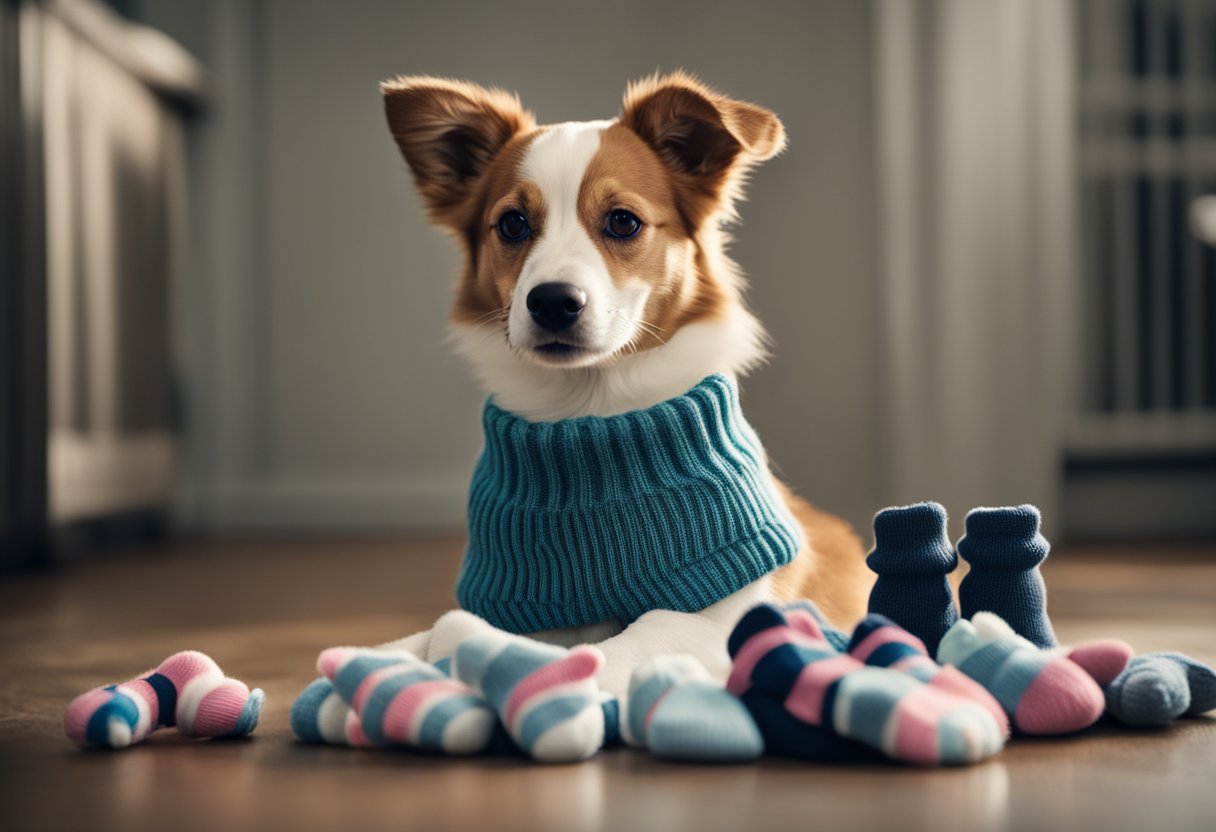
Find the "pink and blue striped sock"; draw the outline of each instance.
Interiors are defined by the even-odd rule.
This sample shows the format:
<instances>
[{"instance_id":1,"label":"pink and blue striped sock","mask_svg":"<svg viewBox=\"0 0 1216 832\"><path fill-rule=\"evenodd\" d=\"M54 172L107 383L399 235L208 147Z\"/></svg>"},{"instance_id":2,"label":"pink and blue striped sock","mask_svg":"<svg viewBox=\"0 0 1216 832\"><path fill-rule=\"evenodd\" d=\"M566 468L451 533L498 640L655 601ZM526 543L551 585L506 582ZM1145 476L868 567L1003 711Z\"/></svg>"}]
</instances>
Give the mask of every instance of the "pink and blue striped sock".
<instances>
[{"instance_id":1,"label":"pink and blue striped sock","mask_svg":"<svg viewBox=\"0 0 1216 832\"><path fill-rule=\"evenodd\" d=\"M817 638L821 638L839 652L847 652L851 639L850 635L836 628L831 624L814 603L806 599L797 599L778 606L787 621L794 629L806 632Z\"/></svg>"},{"instance_id":2,"label":"pink and blue striped sock","mask_svg":"<svg viewBox=\"0 0 1216 832\"><path fill-rule=\"evenodd\" d=\"M736 695L748 710L760 731L768 754L821 763L854 762L875 762L884 758L878 751L840 735L830 729L795 718L785 706L784 698L770 696L765 690L751 686L749 670L733 668L727 683L728 692ZM774 608L764 605L755 607L740 619L728 641L728 649L732 657L753 637L770 629L787 626L813 639L826 636L831 646L839 652L848 642L847 636L828 627L818 610L808 601L795 601L777 611L781 614L773 615ZM836 641L830 639L834 633Z\"/></svg>"},{"instance_id":3,"label":"pink and blue striped sock","mask_svg":"<svg viewBox=\"0 0 1216 832\"><path fill-rule=\"evenodd\" d=\"M656 756L671 759L720 762L752 760L764 754L764 741L752 717L738 699L712 680L702 664L690 655L658 656L635 669L630 681L627 715L622 731L628 744L645 748Z\"/></svg>"},{"instance_id":4,"label":"pink and blue striped sock","mask_svg":"<svg viewBox=\"0 0 1216 832\"><path fill-rule=\"evenodd\" d=\"M895 759L922 764L951 764L975 762L998 752L1003 745L1001 728L984 707L950 692L924 684L909 674L866 665L849 655L836 652L826 641L801 627L795 630L775 607L763 605L746 614L732 635L729 646L734 662L727 689L741 696L756 688L781 704L792 718L824 730L816 739L832 734L854 740Z\"/></svg>"},{"instance_id":5,"label":"pink and blue striped sock","mask_svg":"<svg viewBox=\"0 0 1216 832\"><path fill-rule=\"evenodd\" d=\"M65 734L78 745L105 748L121 748L140 742L159 727L175 727L186 736L197 738L232 737L250 734L257 725L265 696L260 689L250 690L242 681L226 677L211 657L197 651L183 651L169 657L154 669L131 681L100 687L79 696L69 705L65 717Z\"/></svg>"},{"instance_id":6,"label":"pink and blue striped sock","mask_svg":"<svg viewBox=\"0 0 1216 832\"><path fill-rule=\"evenodd\" d=\"M606 736L606 711L595 677L605 661L599 649L586 645L568 649L545 644L510 634L494 631L468 638L457 647L452 667L455 676L489 701L517 746L534 759L549 762L571 762L589 758L603 746Z\"/></svg>"},{"instance_id":7,"label":"pink and blue striped sock","mask_svg":"<svg viewBox=\"0 0 1216 832\"><path fill-rule=\"evenodd\" d=\"M322 676L310 683L297 697L293 703L290 714L290 722L293 732L301 742L340 745L350 745L347 735L347 724L350 707L339 695L330 680Z\"/></svg>"},{"instance_id":8,"label":"pink and blue striped sock","mask_svg":"<svg viewBox=\"0 0 1216 832\"><path fill-rule=\"evenodd\" d=\"M1103 712L1104 701L1101 689L1088 673L1064 654L1040 648L1016 633L1003 619L993 613L979 612L969 620L959 620L943 637L937 655L939 663L953 665L987 689L999 703L1017 730L1025 734L1056 735L1083 730L1096 722Z\"/></svg>"},{"instance_id":9,"label":"pink and blue striped sock","mask_svg":"<svg viewBox=\"0 0 1216 832\"><path fill-rule=\"evenodd\" d=\"M493 733L496 718L487 703L464 684L408 652L337 647L324 650L318 658L318 668L332 684L335 691L350 708L346 717L345 734L348 744L360 746L396 745L455 755L473 754L486 750Z\"/></svg>"},{"instance_id":10,"label":"pink and blue striped sock","mask_svg":"<svg viewBox=\"0 0 1216 832\"><path fill-rule=\"evenodd\" d=\"M1010 730L1009 720L1001 706L985 688L953 666L938 664L929 656L924 644L915 636L880 614L872 613L862 620L855 629L847 649L850 655L870 666L888 668L910 674L922 682L979 704L988 711L1001 729L1002 737L1008 738Z\"/></svg>"}]
</instances>

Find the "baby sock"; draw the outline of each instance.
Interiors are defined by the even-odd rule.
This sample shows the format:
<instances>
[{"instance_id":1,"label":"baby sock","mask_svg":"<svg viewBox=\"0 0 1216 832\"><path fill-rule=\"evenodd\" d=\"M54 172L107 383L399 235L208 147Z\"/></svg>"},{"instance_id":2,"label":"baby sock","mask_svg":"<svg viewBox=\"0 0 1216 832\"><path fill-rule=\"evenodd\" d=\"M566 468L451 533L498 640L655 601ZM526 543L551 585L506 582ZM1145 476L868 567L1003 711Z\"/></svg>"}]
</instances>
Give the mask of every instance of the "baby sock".
<instances>
[{"instance_id":1,"label":"baby sock","mask_svg":"<svg viewBox=\"0 0 1216 832\"><path fill-rule=\"evenodd\" d=\"M1177 652L1157 652L1131 658L1121 673L1104 687L1107 711L1118 720L1128 725L1144 727L1166 725L1182 716L1195 716L1216 708L1216 670Z\"/></svg>"},{"instance_id":2,"label":"baby sock","mask_svg":"<svg viewBox=\"0 0 1216 832\"><path fill-rule=\"evenodd\" d=\"M826 641L838 652L846 652L851 640L850 635L834 627L826 618L814 603L805 599L797 599L778 606L788 624L795 629Z\"/></svg>"},{"instance_id":3,"label":"baby sock","mask_svg":"<svg viewBox=\"0 0 1216 832\"><path fill-rule=\"evenodd\" d=\"M953 665L980 684L995 697L1018 730L1026 734L1053 735L1075 732L1090 726L1101 716L1104 704L1102 692L1092 677L1065 655L1042 649L1015 633L1009 625L993 613L981 612L974 615L971 621L959 620L943 638L936 657L940 663Z\"/></svg>"},{"instance_id":4,"label":"baby sock","mask_svg":"<svg viewBox=\"0 0 1216 832\"><path fill-rule=\"evenodd\" d=\"M957 566L957 558L947 539L945 510L939 503L928 502L902 507L883 509L874 518L875 548L866 558L867 566L879 575L869 597L869 611L883 615L921 640L930 651L935 651L942 636L958 618L951 588L946 578Z\"/></svg>"},{"instance_id":5,"label":"baby sock","mask_svg":"<svg viewBox=\"0 0 1216 832\"><path fill-rule=\"evenodd\" d=\"M185 651L170 656L154 669L131 681L99 687L76 698L68 707L65 718L65 734L79 745L109 748L121 748L140 742L157 728L175 726L186 736L200 738L241 736L252 732L257 724L265 697L261 689L250 690L242 681L226 677L212 658L196 651Z\"/></svg>"},{"instance_id":6,"label":"baby sock","mask_svg":"<svg viewBox=\"0 0 1216 832\"><path fill-rule=\"evenodd\" d=\"M938 664L928 655L924 645L913 635L882 616L871 613L855 629L847 651L850 655L870 666L888 668L910 674L924 683L972 701L986 709L1000 728L1002 737L1007 738L1009 734L1009 720L1002 707L983 686L953 666Z\"/></svg>"},{"instance_id":7,"label":"baby sock","mask_svg":"<svg viewBox=\"0 0 1216 832\"><path fill-rule=\"evenodd\" d=\"M335 691L351 709L346 716L345 733L347 741L354 745L401 745L449 754L472 754L485 750L493 732L496 717L488 704L466 686L408 652L337 647L324 650L318 658L318 668L332 684Z\"/></svg>"},{"instance_id":8,"label":"baby sock","mask_svg":"<svg viewBox=\"0 0 1216 832\"><path fill-rule=\"evenodd\" d=\"M325 677L320 677L312 682L298 695L291 708L290 721L293 732L302 742L341 745L349 745L346 733L347 718L351 710L334 688L332 683Z\"/></svg>"},{"instance_id":9,"label":"baby sock","mask_svg":"<svg viewBox=\"0 0 1216 832\"><path fill-rule=\"evenodd\" d=\"M1122 673L1134 655L1134 651L1130 644L1120 640L1104 639L1090 642L1065 650L1065 654L1088 674L1104 690Z\"/></svg>"},{"instance_id":10,"label":"baby sock","mask_svg":"<svg viewBox=\"0 0 1216 832\"><path fill-rule=\"evenodd\" d=\"M960 586L959 599L962 617L970 619L978 612L991 612L1002 618L1017 633L1040 647L1054 647L1058 643L1046 611L1047 602L1045 585L1039 567L1050 551L1049 543L1040 533L1040 514L1034 506L1023 505L1017 507L973 509L965 519L966 534L958 543L958 554L971 565Z\"/></svg>"},{"instance_id":11,"label":"baby sock","mask_svg":"<svg viewBox=\"0 0 1216 832\"><path fill-rule=\"evenodd\" d=\"M588 759L602 747L606 736L606 714L595 678L605 659L598 648L586 645L568 649L545 644L494 630L468 638L457 647L452 666L455 676L489 701L518 747L535 759L547 762L567 762Z\"/></svg>"},{"instance_id":12,"label":"baby sock","mask_svg":"<svg viewBox=\"0 0 1216 832\"><path fill-rule=\"evenodd\" d=\"M740 694L753 687L766 693L798 720L862 743L895 759L924 764L972 763L996 753L1003 745L1002 729L981 705L923 683L906 673L866 665L851 656L835 652L827 642L790 627L778 609L763 604L745 615L731 637L729 646L734 662L727 689Z\"/></svg>"},{"instance_id":13,"label":"baby sock","mask_svg":"<svg viewBox=\"0 0 1216 832\"><path fill-rule=\"evenodd\" d=\"M635 669L630 681L626 724L622 727L626 740L632 745L644 747L657 756L674 759L723 762L755 759L764 753L764 742L754 721L743 704L720 685L713 682L705 669L694 657L684 655L659 656Z\"/></svg>"},{"instance_id":14,"label":"baby sock","mask_svg":"<svg viewBox=\"0 0 1216 832\"><path fill-rule=\"evenodd\" d=\"M784 698L775 697L751 684L751 668L742 663L733 667L727 682L727 691L738 697L747 709L758 727L765 744L766 753L821 763L858 762L874 762L884 759L880 752L819 725L796 718L785 706ZM729 638L728 650L734 658L750 640L772 629L789 626L794 632L814 638L820 633L833 632L822 628L822 616L810 601L795 601L783 608L777 616L773 614L775 608L765 605L757 606L742 617Z\"/></svg>"}]
</instances>

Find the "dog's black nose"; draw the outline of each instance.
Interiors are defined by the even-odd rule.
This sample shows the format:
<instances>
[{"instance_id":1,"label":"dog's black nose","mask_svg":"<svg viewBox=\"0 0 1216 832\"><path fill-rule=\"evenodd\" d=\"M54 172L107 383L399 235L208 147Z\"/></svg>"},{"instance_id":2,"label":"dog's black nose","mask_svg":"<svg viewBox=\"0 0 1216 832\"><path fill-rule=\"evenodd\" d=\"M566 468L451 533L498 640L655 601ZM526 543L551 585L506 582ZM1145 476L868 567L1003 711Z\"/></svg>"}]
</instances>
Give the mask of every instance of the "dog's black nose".
<instances>
[{"instance_id":1,"label":"dog's black nose","mask_svg":"<svg viewBox=\"0 0 1216 832\"><path fill-rule=\"evenodd\" d=\"M535 322L543 328L552 332L559 332L568 328L576 322L586 304L587 294L573 284L553 282L538 285L529 292L526 301L527 308Z\"/></svg>"}]
</instances>

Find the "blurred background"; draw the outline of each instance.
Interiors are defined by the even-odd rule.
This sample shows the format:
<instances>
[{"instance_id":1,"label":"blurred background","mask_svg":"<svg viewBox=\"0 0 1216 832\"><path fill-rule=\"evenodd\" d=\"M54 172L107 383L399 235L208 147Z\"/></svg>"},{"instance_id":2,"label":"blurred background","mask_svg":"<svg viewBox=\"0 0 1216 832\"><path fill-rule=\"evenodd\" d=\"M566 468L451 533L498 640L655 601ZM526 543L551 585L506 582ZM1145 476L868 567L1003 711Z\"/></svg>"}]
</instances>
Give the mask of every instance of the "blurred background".
<instances>
[{"instance_id":1,"label":"blurred background","mask_svg":"<svg viewBox=\"0 0 1216 832\"><path fill-rule=\"evenodd\" d=\"M756 172L732 252L751 279L750 301L775 338L775 359L744 383L744 404L782 474L799 492L868 531L871 515L886 504L939 499L958 522L973 505L1036 502L1055 541L1216 538L1216 0L820 0L816 2L404 2L271 0L0 0L0 564L53 562L129 536L280 536L459 532L479 434L480 392L443 339L458 251L429 226L383 118L377 82L398 73L448 75L516 90L543 123L616 115L627 80L683 66L729 94L773 108L786 123L791 148Z\"/></svg>"}]
</instances>

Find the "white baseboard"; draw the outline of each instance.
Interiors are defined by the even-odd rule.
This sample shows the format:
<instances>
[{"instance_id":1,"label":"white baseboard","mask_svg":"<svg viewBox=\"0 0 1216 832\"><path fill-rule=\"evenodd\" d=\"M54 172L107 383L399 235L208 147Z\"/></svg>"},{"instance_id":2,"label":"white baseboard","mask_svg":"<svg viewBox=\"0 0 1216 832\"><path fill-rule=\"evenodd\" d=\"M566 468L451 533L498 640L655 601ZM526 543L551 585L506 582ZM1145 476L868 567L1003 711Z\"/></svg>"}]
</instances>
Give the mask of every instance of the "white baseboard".
<instances>
[{"instance_id":1,"label":"white baseboard","mask_svg":"<svg viewBox=\"0 0 1216 832\"><path fill-rule=\"evenodd\" d=\"M186 518L186 525L198 527L199 531L224 533L241 532L274 533L314 532L351 533L451 531L464 529L469 475L444 475L384 480L294 479L274 479L226 484L207 496L195 495L196 510L187 513L198 519Z\"/></svg>"}]
</instances>

